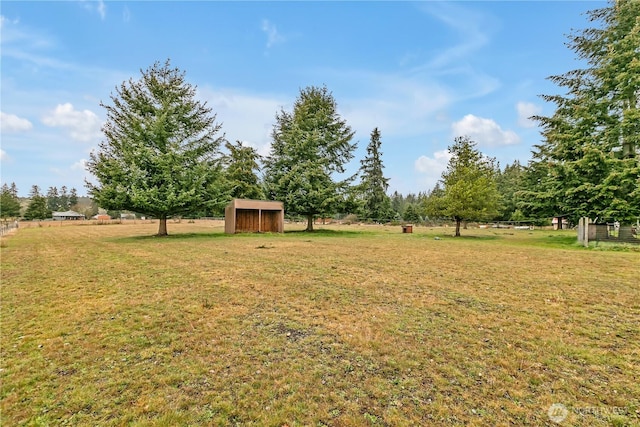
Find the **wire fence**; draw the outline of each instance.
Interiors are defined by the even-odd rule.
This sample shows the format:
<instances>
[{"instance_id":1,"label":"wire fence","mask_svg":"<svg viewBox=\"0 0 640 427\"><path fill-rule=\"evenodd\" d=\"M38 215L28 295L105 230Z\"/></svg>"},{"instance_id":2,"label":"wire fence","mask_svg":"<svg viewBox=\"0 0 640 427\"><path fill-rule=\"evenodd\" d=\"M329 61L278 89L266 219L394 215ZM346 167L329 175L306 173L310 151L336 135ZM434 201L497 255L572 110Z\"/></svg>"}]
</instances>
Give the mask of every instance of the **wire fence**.
<instances>
[{"instance_id":1,"label":"wire fence","mask_svg":"<svg viewBox=\"0 0 640 427\"><path fill-rule=\"evenodd\" d=\"M618 222L608 223L590 223L589 218L581 218L578 227L578 241L586 246L591 242L599 243L604 242L630 244L640 244L640 235L639 237L640 224L622 224Z\"/></svg>"},{"instance_id":2,"label":"wire fence","mask_svg":"<svg viewBox=\"0 0 640 427\"><path fill-rule=\"evenodd\" d=\"M14 222L6 222L0 223L0 236L4 236L8 234L13 230L17 229L18 227L18 222L16 221Z\"/></svg>"}]
</instances>

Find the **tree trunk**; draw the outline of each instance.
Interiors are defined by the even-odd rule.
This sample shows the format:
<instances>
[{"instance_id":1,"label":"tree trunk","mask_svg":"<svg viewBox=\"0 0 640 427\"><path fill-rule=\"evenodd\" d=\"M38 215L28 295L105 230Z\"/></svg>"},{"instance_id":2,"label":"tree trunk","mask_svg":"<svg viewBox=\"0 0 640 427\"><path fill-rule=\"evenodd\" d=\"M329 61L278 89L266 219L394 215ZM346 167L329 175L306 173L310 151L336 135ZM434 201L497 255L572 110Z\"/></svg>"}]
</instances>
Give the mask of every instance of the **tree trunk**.
<instances>
[{"instance_id":1,"label":"tree trunk","mask_svg":"<svg viewBox=\"0 0 640 427\"><path fill-rule=\"evenodd\" d=\"M456 226L455 237L460 237L460 228L462 220L458 218L456 218Z\"/></svg>"},{"instance_id":2,"label":"tree trunk","mask_svg":"<svg viewBox=\"0 0 640 427\"><path fill-rule=\"evenodd\" d=\"M313 226L313 215L308 215L307 218L307 227L305 231L311 232L314 231Z\"/></svg>"},{"instance_id":3,"label":"tree trunk","mask_svg":"<svg viewBox=\"0 0 640 427\"><path fill-rule=\"evenodd\" d=\"M166 236L168 235L167 230L167 218L165 217L161 217L159 220L159 229L157 235L158 236Z\"/></svg>"}]
</instances>

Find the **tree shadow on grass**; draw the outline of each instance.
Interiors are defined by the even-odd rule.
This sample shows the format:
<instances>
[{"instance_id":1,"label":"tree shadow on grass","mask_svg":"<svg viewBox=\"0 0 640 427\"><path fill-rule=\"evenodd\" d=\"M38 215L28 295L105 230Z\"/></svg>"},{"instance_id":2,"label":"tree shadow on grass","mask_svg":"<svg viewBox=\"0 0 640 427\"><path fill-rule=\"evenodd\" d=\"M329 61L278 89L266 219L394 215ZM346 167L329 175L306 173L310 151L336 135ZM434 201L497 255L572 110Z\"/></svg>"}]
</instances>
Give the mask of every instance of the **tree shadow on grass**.
<instances>
[{"instance_id":1,"label":"tree shadow on grass","mask_svg":"<svg viewBox=\"0 0 640 427\"><path fill-rule=\"evenodd\" d=\"M446 233L435 233L431 234L427 233L420 236L422 237L429 238L437 238L451 240L462 240L481 241L485 241L498 240L503 238L503 236L497 235L484 235L480 236L476 235L462 234L456 237L454 234Z\"/></svg>"},{"instance_id":2,"label":"tree shadow on grass","mask_svg":"<svg viewBox=\"0 0 640 427\"><path fill-rule=\"evenodd\" d=\"M166 236L150 235L128 236L109 239L112 241L121 242L125 243L129 242L133 243L143 241L170 241L193 240L201 239L224 238L234 237L233 235L217 232L204 232L200 233L182 233L170 234Z\"/></svg>"},{"instance_id":3,"label":"tree shadow on grass","mask_svg":"<svg viewBox=\"0 0 640 427\"><path fill-rule=\"evenodd\" d=\"M299 230L286 230L284 234L296 235L305 236L330 236L341 237L371 235L376 234L375 232L367 231L342 230L326 229L314 229L313 231Z\"/></svg>"}]
</instances>

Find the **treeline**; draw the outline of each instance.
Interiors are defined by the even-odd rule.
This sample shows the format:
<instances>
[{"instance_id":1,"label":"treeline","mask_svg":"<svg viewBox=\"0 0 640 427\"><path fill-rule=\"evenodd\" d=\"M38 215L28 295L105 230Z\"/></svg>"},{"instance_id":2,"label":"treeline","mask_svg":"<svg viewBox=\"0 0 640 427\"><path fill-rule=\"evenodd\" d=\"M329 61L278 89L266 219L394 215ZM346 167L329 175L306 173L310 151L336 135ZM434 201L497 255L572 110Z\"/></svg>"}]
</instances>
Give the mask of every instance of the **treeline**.
<instances>
[{"instance_id":1,"label":"treeline","mask_svg":"<svg viewBox=\"0 0 640 427\"><path fill-rule=\"evenodd\" d=\"M0 218L6 220L10 218L17 219L23 218L27 220L51 218L53 212L67 211L72 210L90 216L98 212L98 207L93 203L82 205L76 189L74 188L69 189L65 186L61 187L59 191L57 187L49 187L48 191L43 195L38 185L33 185L26 201L26 206L23 205L22 200L18 195L18 188L13 181L10 185L3 183L0 195Z\"/></svg>"},{"instance_id":2,"label":"treeline","mask_svg":"<svg viewBox=\"0 0 640 427\"><path fill-rule=\"evenodd\" d=\"M401 221L417 223L441 221L448 219L433 209L434 200L442 194L442 188L439 183L434 189L416 194L411 193L404 195L396 191L392 195L387 194L388 180L384 175L384 166L382 161L381 136L378 129L373 130L368 148L367 155L361 162L361 168L357 175L358 183L350 186L344 207L337 212L322 212L326 216L336 215L343 217L349 214L356 220L383 223L394 221ZM9 185L5 184L1 187L0 216L5 220L10 218L32 220L41 220L51 218L53 212L71 210L84 215L89 218L97 214L101 208L93 199L85 197L79 198L76 189L49 187L46 193L42 193L38 185L32 186L27 200L18 198L18 189L14 182ZM268 189L262 177L262 166L264 159L251 147L243 146L239 141L234 144L225 142L226 152L224 156L223 177L226 197L212 209L189 212L185 217L201 217L222 216L224 205L233 198L264 199ZM486 220L522 221L527 219L517 207L516 192L522 190L521 186L526 169L517 161L502 170L496 169L495 179L500 196L498 212L492 217L485 217ZM106 210L107 214L113 217L119 217L121 210Z\"/></svg>"},{"instance_id":3,"label":"treeline","mask_svg":"<svg viewBox=\"0 0 640 427\"><path fill-rule=\"evenodd\" d=\"M498 196L497 209L494 215L483 219L487 221L514 222L525 222L529 224L544 225L548 224L554 214L540 217L534 216L532 212L522 210L523 204L518 195L524 188L527 169L517 160L502 169L496 168L494 178ZM390 219L416 223L426 222L433 223L449 220L439 209L440 200L443 195L443 187L440 181L431 190L423 192L403 194L396 191L390 195L391 204L393 215Z\"/></svg>"},{"instance_id":4,"label":"treeline","mask_svg":"<svg viewBox=\"0 0 640 427\"><path fill-rule=\"evenodd\" d=\"M88 169L98 182L88 184L89 192L99 206L109 209L124 209L160 219L158 235L167 235L166 218L178 216L218 216L231 198L263 199L283 201L287 216L306 219L308 231L313 231L314 218L351 215L362 221L383 222L401 220L414 222L446 219L455 220L457 234L462 220L525 219L514 201L522 168L517 162L501 171L494 160L477 151L475 142L465 137L458 137L449 148L452 157L439 185L427 193L406 196L388 194L389 181L384 172L381 131L374 127L358 172L348 175L345 166L354 158L353 130L338 113L336 100L326 87L309 86L301 90L290 111L282 109L276 115L270 154L262 158L253 147L226 141L212 111L194 98L195 90L184 78L184 72L172 67L168 62L155 64L145 71L140 80L125 82L112 97L112 104L106 105L107 121L104 127L105 138L98 151L91 153Z\"/></svg>"},{"instance_id":5,"label":"treeline","mask_svg":"<svg viewBox=\"0 0 640 427\"><path fill-rule=\"evenodd\" d=\"M381 131L373 128L366 152L355 175L347 175L346 166L355 155L354 131L338 113L336 101L326 87L311 86L301 89L292 109L277 111L271 137L271 152L263 158L252 147L226 141L210 107L196 99L195 87L186 82L185 73L165 62L148 67L139 80L126 80L111 96L111 104L101 104L107 111L103 140L86 165L97 182L87 183L90 197L100 207L114 211L127 210L159 219L158 235L167 235L166 218L178 216L218 216L231 198L282 200L288 215L305 218L310 232L315 218L351 214L364 221L383 222L398 220L414 222L445 219L455 221L457 235L462 221L547 221L551 216L564 215L574 224L582 216L631 223L640 219L640 73L637 69L640 60L637 18L640 14L640 1L620 0L590 12L590 20L601 25L571 34L568 45L588 66L548 78L562 88L565 94L541 96L557 106L553 115L532 117L542 126L542 142L534 147L533 158L526 166L516 162L501 169L494 158L487 157L477 149L474 141L459 135L449 147L451 158L436 187L417 194L388 194L388 179L384 174ZM71 207L70 198L55 192L43 196L33 193L25 218L43 213L40 209ZM3 189L2 217L12 212L11 188Z\"/></svg>"}]
</instances>

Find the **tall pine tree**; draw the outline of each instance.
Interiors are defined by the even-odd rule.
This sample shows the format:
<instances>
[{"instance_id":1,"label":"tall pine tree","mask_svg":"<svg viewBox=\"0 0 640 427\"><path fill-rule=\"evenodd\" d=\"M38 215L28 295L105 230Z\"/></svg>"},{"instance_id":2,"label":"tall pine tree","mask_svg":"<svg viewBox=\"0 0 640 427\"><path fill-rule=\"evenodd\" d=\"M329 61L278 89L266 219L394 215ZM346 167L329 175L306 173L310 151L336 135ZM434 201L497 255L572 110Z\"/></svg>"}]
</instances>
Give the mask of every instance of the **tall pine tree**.
<instances>
[{"instance_id":1,"label":"tall pine tree","mask_svg":"<svg viewBox=\"0 0 640 427\"><path fill-rule=\"evenodd\" d=\"M346 123L338 114L336 101L326 87L318 87L310 86L300 91L300 96L296 99L292 112L282 111L276 115L276 122L272 134L272 145L270 154L265 161L265 186L270 199L283 201L286 212L307 217L307 231L313 231L313 218L320 214L332 214L344 207L349 198L350 178L339 179L338 175L345 173L345 164L354 157L355 144L351 143L354 133Z\"/></svg>"},{"instance_id":2,"label":"tall pine tree","mask_svg":"<svg viewBox=\"0 0 640 427\"><path fill-rule=\"evenodd\" d=\"M525 169L517 159L511 164L506 166L503 171L499 171L496 177L497 187L501 197L499 219L504 220L516 220L512 217L518 210L518 193L522 187L522 182L524 178ZM520 218L521 211L515 216Z\"/></svg>"},{"instance_id":3,"label":"tall pine tree","mask_svg":"<svg viewBox=\"0 0 640 427\"><path fill-rule=\"evenodd\" d=\"M232 198L255 199L264 199L264 193L257 174L260 168L259 164L261 157L254 148L247 146L243 146L239 140L234 145L226 141L225 146L228 151L225 162L226 164L226 177L229 187L229 193Z\"/></svg>"},{"instance_id":4,"label":"tall pine tree","mask_svg":"<svg viewBox=\"0 0 640 427\"><path fill-rule=\"evenodd\" d=\"M71 188L68 199L69 207L72 209L77 205L79 200L78 199L77 191L75 188Z\"/></svg>"},{"instance_id":5,"label":"tall pine tree","mask_svg":"<svg viewBox=\"0 0 640 427\"><path fill-rule=\"evenodd\" d=\"M196 88L186 82L184 72L171 67L169 61L164 64L157 63L142 73L141 80L124 82L111 97L112 105L101 104L107 110L107 121L103 128L105 139L99 146L99 151L91 153L87 167L100 183L96 185L87 183L90 193L101 207L112 210L128 210L152 216L159 219L158 237L167 235L167 217L182 215L209 209L225 201L220 197L221 173L219 146L225 137L216 135L222 126L215 123L215 117L205 103L196 100Z\"/></svg>"},{"instance_id":6,"label":"tall pine tree","mask_svg":"<svg viewBox=\"0 0 640 427\"><path fill-rule=\"evenodd\" d=\"M52 211L59 211L66 210L62 208L60 196L57 187L53 186L48 189L46 196L48 209Z\"/></svg>"},{"instance_id":7,"label":"tall pine tree","mask_svg":"<svg viewBox=\"0 0 640 427\"><path fill-rule=\"evenodd\" d=\"M25 219L30 220L38 219L43 220L51 217L51 210L48 209L46 197L41 195L39 187L37 185L33 185L29 197L30 197L30 201L24 214Z\"/></svg>"},{"instance_id":8,"label":"tall pine tree","mask_svg":"<svg viewBox=\"0 0 640 427\"><path fill-rule=\"evenodd\" d=\"M365 158L361 160L360 175L361 181L358 187L358 192L362 200L362 218L379 222L389 220L393 215L391 205L391 198L387 195L388 185L388 178L385 178L383 171L384 167L382 161L381 142L379 129L375 128L371 134L370 142L367 147L367 154Z\"/></svg>"},{"instance_id":9,"label":"tall pine tree","mask_svg":"<svg viewBox=\"0 0 640 427\"><path fill-rule=\"evenodd\" d=\"M13 191L5 182L2 186L0 194L0 216L3 220L7 220L9 218L16 218L20 216L20 212L21 208L19 200L17 196L17 190ZM13 188L15 188L15 183L12 183Z\"/></svg>"},{"instance_id":10,"label":"tall pine tree","mask_svg":"<svg viewBox=\"0 0 640 427\"><path fill-rule=\"evenodd\" d=\"M600 23L598 27L590 28L574 33L567 45L587 64L586 68L573 70L561 75L551 76L549 80L566 89L566 95L544 95L543 99L556 105L556 110L551 117L536 117L542 127L543 143L535 148L533 159L528 168L527 187L520 194L522 201L520 205L527 214L547 215L567 214L574 223L581 216L631 222L640 216L640 51L640 3L636 0L614 0L606 7L589 12L590 21Z\"/></svg>"}]
</instances>

